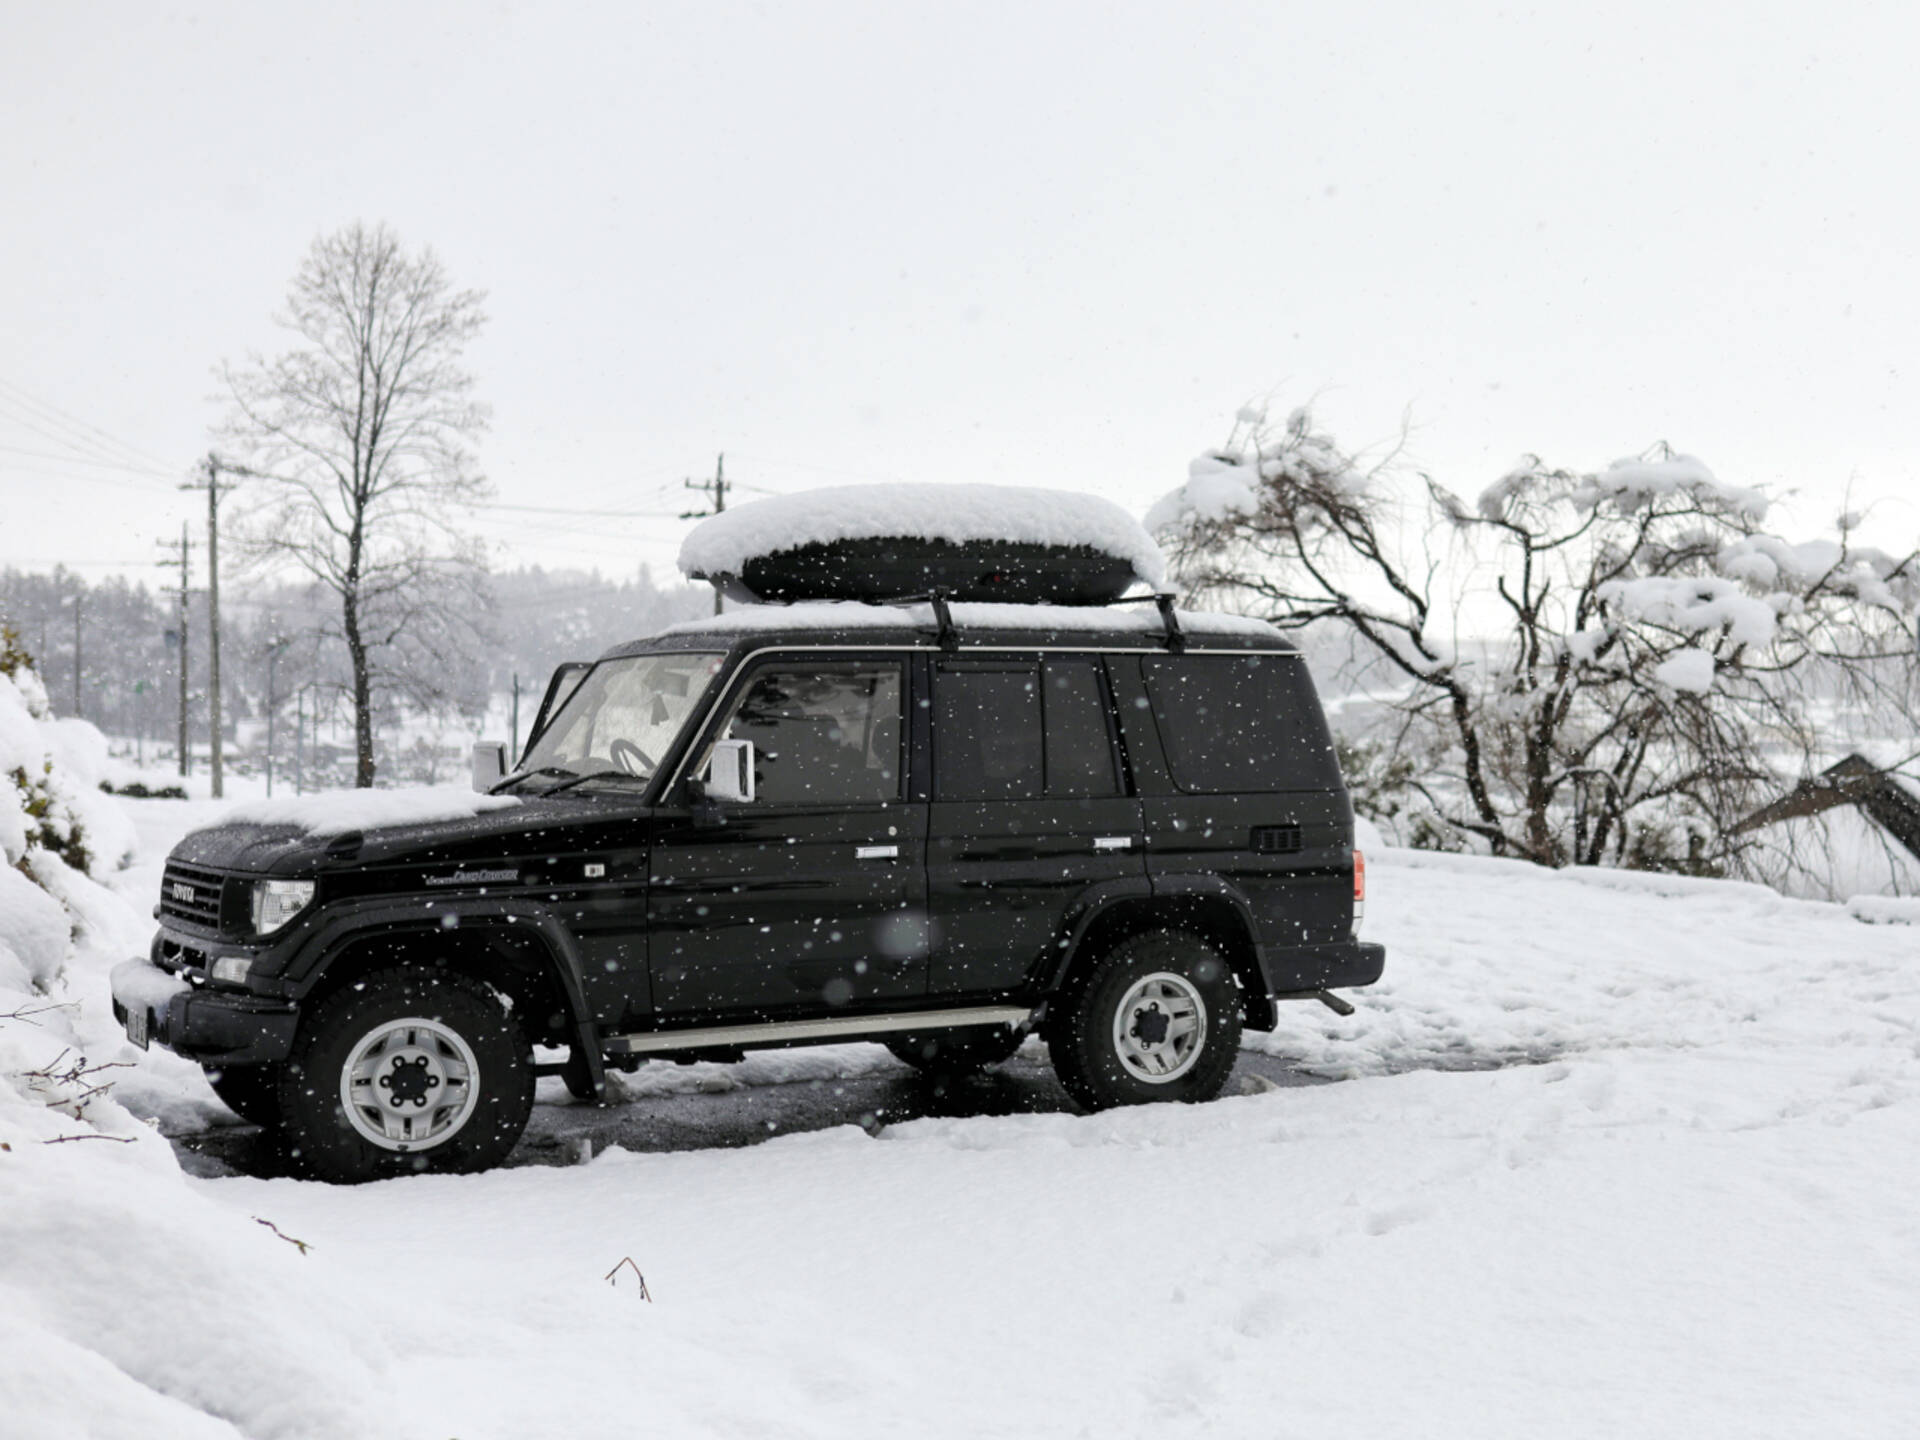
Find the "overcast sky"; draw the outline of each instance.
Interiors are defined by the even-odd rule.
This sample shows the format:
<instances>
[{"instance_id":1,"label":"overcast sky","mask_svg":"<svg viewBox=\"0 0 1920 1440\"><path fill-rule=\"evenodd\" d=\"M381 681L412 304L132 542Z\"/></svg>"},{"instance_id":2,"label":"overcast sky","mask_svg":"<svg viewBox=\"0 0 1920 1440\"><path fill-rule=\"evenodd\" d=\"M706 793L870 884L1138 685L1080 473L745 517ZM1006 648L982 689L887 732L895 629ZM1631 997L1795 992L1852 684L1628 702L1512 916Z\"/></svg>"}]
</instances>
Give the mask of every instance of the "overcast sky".
<instances>
[{"instance_id":1,"label":"overcast sky","mask_svg":"<svg viewBox=\"0 0 1920 1440\"><path fill-rule=\"evenodd\" d=\"M1882 536L1909 545L1920 526L1920 390L1913 6L1630 3L1497 8L1466 5L688 5L50 6L12 0L0 65L0 562L153 578L154 541L199 511L171 485L209 445L215 362L284 344L270 319L314 236L361 217L435 249L457 284L486 289L491 325L469 358L495 419L480 454L502 506L655 511L630 520L492 510L500 562L670 571L690 476L727 451L729 476L769 491L883 478L1047 484L1098 491L1144 510L1252 397L1315 408L1350 447L1385 442L1410 417L1413 458L1458 489L1477 491L1524 451L1585 468L1665 438L1736 482L1807 491L1790 528L1826 525L1845 490L1883 502Z\"/></svg>"}]
</instances>

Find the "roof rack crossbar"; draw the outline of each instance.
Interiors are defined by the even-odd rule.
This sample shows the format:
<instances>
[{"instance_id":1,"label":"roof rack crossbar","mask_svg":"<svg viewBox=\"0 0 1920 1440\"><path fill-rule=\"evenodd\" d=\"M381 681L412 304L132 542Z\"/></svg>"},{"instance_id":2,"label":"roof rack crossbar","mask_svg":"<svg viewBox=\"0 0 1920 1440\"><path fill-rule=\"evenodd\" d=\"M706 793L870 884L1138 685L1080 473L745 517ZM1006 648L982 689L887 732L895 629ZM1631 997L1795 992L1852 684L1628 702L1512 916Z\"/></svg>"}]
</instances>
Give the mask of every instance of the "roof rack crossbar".
<instances>
[{"instance_id":1,"label":"roof rack crossbar","mask_svg":"<svg viewBox=\"0 0 1920 1440\"><path fill-rule=\"evenodd\" d=\"M959 636L954 624L946 593L937 590L930 593L928 601L934 613L937 626L937 644L942 651L951 652L959 649Z\"/></svg>"},{"instance_id":2,"label":"roof rack crossbar","mask_svg":"<svg viewBox=\"0 0 1920 1440\"><path fill-rule=\"evenodd\" d=\"M942 589L919 593L883 596L865 599L860 602L872 606L897 606L913 604L927 604L933 609L937 633L936 642L942 650L956 650L959 645L959 634L952 617L948 593Z\"/></svg>"},{"instance_id":3,"label":"roof rack crossbar","mask_svg":"<svg viewBox=\"0 0 1920 1440\"><path fill-rule=\"evenodd\" d=\"M1152 596L1164 626L1166 648L1173 653L1183 652L1186 648L1187 640L1180 626L1174 604L1175 597L1171 593L1157 592Z\"/></svg>"}]
</instances>

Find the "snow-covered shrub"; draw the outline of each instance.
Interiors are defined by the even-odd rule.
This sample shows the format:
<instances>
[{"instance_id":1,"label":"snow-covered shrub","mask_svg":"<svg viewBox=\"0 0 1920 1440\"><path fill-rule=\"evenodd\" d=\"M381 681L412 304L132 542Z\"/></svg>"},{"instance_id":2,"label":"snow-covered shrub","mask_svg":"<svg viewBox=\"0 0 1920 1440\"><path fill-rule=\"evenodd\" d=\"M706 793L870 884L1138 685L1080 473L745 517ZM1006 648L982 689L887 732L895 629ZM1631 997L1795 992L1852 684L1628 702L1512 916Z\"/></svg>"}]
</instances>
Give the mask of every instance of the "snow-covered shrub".
<instances>
[{"instance_id":1,"label":"snow-covered shrub","mask_svg":"<svg viewBox=\"0 0 1920 1440\"><path fill-rule=\"evenodd\" d=\"M107 746L97 730L82 721L54 720L32 662L11 630L0 626L0 984L16 981L44 990L63 966L73 928L80 922L66 902L75 878L116 867L132 852L134 838L130 822L120 808L97 788Z\"/></svg>"},{"instance_id":2,"label":"snow-covered shrub","mask_svg":"<svg viewBox=\"0 0 1920 1440\"><path fill-rule=\"evenodd\" d=\"M1663 447L1586 474L1527 459L1471 500L1387 462L1366 467L1298 410L1276 429L1259 412L1242 412L1227 445L1193 462L1187 483L1153 508L1147 523L1172 549L1177 577L1194 597L1255 612L1283 627L1344 626L1365 658L1356 682L1375 688L1394 717L1390 754L1362 766L1363 799L1398 839L1467 845L1552 865L1580 862L1722 874L1749 842L1729 835L1736 820L1815 765L1835 710L1900 714L1916 696L1911 617L1920 600L1920 561L1856 545L1857 516L1843 516L1837 538L1796 544L1765 531L1766 495L1720 481L1702 462ZM1413 760L1397 807L1364 792L1399 758Z\"/></svg>"}]
</instances>

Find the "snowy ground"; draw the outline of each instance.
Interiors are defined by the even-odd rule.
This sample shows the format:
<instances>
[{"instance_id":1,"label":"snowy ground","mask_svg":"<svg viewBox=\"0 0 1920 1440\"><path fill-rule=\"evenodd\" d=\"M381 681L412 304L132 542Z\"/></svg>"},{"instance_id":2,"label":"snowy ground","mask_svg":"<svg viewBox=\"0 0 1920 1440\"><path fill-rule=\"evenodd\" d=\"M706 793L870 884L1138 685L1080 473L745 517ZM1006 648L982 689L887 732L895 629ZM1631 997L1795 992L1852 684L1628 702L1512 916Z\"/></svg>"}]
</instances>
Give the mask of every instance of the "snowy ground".
<instances>
[{"instance_id":1,"label":"snowy ground","mask_svg":"<svg viewBox=\"0 0 1920 1440\"><path fill-rule=\"evenodd\" d=\"M590 1165L333 1188L284 1180L186 1180L160 1142L12 1146L0 1175L0 1436L819 1436L1907 1436L1920 1394L1920 1219L1909 1188L1920 1151L1920 929L1737 885L1605 873L1550 874L1512 863L1389 851L1374 856L1369 934L1389 945L1389 974L1348 1021L1298 1006L1260 1046L1343 1083L1103 1115L921 1120L870 1135L852 1126L735 1150L597 1157ZM136 1110L195 1105L190 1084L160 1067L122 1083ZM150 853L186 808L150 801L133 809ZM654 1293L642 1301L628 1271L602 1278L630 1256ZM867 1047L840 1047L850 1066L877 1063ZM253 1218L311 1245L304 1254Z\"/></svg>"}]
</instances>

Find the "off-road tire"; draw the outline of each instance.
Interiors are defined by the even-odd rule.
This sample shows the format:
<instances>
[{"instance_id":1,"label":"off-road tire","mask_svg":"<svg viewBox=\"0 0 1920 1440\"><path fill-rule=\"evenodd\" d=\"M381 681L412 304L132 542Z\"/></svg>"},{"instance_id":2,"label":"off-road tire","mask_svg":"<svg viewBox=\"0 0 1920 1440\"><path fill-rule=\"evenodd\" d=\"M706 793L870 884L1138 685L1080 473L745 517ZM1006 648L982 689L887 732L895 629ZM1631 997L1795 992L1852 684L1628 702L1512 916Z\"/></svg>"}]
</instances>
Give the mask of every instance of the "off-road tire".
<instances>
[{"instance_id":1,"label":"off-road tire","mask_svg":"<svg viewBox=\"0 0 1920 1440\"><path fill-rule=\"evenodd\" d=\"M1238 985L1224 956L1186 931L1162 930L1135 935L1103 954L1055 1004L1047 1035L1053 1067L1071 1098L1085 1110L1164 1101L1197 1102L1209 1100L1220 1094L1237 1058L1242 1027L1242 1005ZM1156 984L1158 989L1196 998L1201 1028L1190 1057L1173 1078L1150 1082L1129 1064L1115 1033L1122 1006L1144 985L1155 985L1153 976L1171 977ZM1159 1023L1158 1000L1150 997L1145 1004L1126 1006L1132 1020L1119 1024L1122 1032L1139 1023L1139 1013L1154 1008L1153 1021Z\"/></svg>"},{"instance_id":2,"label":"off-road tire","mask_svg":"<svg viewBox=\"0 0 1920 1440\"><path fill-rule=\"evenodd\" d=\"M970 1074L1010 1058L1024 1041L1025 1032L1010 1026L995 1026L901 1035L887 1040L885 1046L896 1058L927 1073L942 1076L957 1076Z\"/></svg>"},{"instance_id":3,"label":"off-road tire","mask_svg":"<svg viewBox=\"0 0 1920 1440\"><path fill-rule=\"evenodd\" d=\"M470 977L422 965L377 973L325 997L303 1023L281 1078L279 1096L288 1155L300 1172L333 1183L353 1183L413 1173L464 1173L487 1169L506 1158L523 1132L531 1111L535 1079L530 1046L496 991ZM342 1097L343 1075L358 1045L402 1019L420 1019L445 1028L465 1044L476 1063L470 1081L474 1103L465 1120L443 1138L396 1150L370 1142L349 1120Z\"/></svg>"},{"instance_id":4,"label":"off-road tire","mask_svg":"<svg viewBox=\"0 0 1920 1440\"><path fill-rule=\"evenodd\" d=\"M283 1066L265 1065L210 1067L205 1068L206 1078L219 1099L241 1119L267 1129L277 1128L281 1120L278 1091Z\"/></svg>"}]
</instances>

